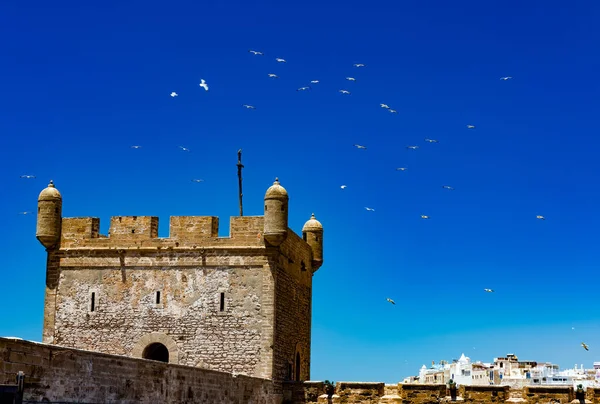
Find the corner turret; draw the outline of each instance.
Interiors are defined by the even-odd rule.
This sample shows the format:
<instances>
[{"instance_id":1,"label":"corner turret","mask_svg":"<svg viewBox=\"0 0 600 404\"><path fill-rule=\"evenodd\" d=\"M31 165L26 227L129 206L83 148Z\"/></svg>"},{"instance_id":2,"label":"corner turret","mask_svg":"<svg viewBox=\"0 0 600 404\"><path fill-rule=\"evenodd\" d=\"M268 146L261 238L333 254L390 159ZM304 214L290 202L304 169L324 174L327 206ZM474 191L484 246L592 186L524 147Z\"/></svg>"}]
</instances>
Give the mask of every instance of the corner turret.
<instances>
[{"instance_id":1,"label":"corner turret","mask_svg":"<svg viewBox=\"0 0 600 404\"><path fill-rule=\"evenodd\" d=\"M313 254L312 266L313 272L319 269L323 262L323 226L315 217L314 212L310 218L302 228L303 238L311 247Z\"/></svg>"},{"instance_id":2,"label":"corner turret","mask_svg":"<svg viewBox=\"0 0 600 404\"><path fill-rule=\"evenodd\" d=\"M264 237L267 242L274 246L279 246L286 239L288 230L288 203L289 199L287 191L280 184L277 177L272 186L266 192L264 199L265 203L264 214Z\"/></svg>"},{"instance_id":3,"label":"corner turret","mask_svg":"<svg viewBox=\"0 0 600 404\"><path fill-rule=\"evenodd\" d=\"M47 188L41 191L38 198L37 226L36 231L36 236L40 243L48 249L54 248L60 241L61 233L62 197L60 192L56 189L52 179Z\"/></svg>"}]
</instances>

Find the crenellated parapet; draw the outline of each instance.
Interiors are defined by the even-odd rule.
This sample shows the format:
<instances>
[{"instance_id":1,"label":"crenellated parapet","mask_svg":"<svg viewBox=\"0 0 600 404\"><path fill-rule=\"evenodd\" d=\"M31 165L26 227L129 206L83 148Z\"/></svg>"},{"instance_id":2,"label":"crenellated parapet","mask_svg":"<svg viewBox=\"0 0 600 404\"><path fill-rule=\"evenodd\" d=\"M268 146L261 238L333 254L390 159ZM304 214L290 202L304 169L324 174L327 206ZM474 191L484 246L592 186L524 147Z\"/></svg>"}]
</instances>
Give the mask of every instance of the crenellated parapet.
<instances>
[{"instance_id":1,"label":"crenellated parapet","mask_svg":"<svg viewBox=\"0 0 600 404\"><path fill-rule=\"evenodd\" d=\"M330 402L324 390L324 383L319 381L308 381L304 382L284 382L284 399L290 404L358 403L371 404L396 403L427 404L453 401L445 384L389 384L370 382L340 382L336 383L335 391ZM568 403L575 402L575 392L573 386L529 386L522 389L513 389L509 386L501 385L463 385L458 388L456 401L475 404L510 403L534 404L543 403ZM600 388L588 387L585 392L586 403L600 403Z\"/></svg>"},{"instance_id":2,"label":"crenellated parapet","mask_svg":"<svg viewBox=\"0 0 600 404\"><path fill-rule=\"evenodd\" d=\"M159 229L159 218L152 216L111 216L109 232L106 236L99 233L100 219L95 217L73 218L63 218L60 248L104 248L159 247L200 247L241 245L256 246L261 245L264 222L264 217L258 216L230 217L230 235L226 237L219 237L219 218L214 216L170 216L169 237L158 237Z\"/></svg>"}]
</instances>

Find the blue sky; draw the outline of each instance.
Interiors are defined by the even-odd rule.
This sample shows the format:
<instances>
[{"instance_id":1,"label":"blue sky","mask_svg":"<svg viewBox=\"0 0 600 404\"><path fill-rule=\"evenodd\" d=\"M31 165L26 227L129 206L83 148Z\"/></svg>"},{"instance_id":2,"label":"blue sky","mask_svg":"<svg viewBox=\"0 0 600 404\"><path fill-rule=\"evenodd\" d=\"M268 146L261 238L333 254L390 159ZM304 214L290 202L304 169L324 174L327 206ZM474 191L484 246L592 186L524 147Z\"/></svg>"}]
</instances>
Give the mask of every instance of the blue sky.
<instances>
[{"instance_id":1,"label":"blue sky","mask_svg":"<svg viewBox=\"0 0 600 404\"><path fill-rule=\"evenodd\" d=\"M52 178L64 197L63 216L100 216L102 233L107 231L110 215L159 215L161 236L168 236L169 215L218 215L221 219L221 235L227 236L229 217L237 214L236 150L243 147L245 215L262 215L262 197L277 175L290 194L290 225L297 233L313 211L325 227L324 264L314 277L311 379L397 382L434 360L458 358L462 352L474 360L488 361L511 352L523 359L555 362L564 367L600 361L600 313L597 309L600 253L598 242L600 192L597 161L598 139L600 6L599 2L497 1L248 2L143 1L95 2L3 2L0 16L2 93L0 100L0 171L5 195L0 203L4 231L0 232L5 287L0 295L0 334L41 340L46 252L35 238L35 216L17 213L36 210L37 195ZM308 91L295 91L313 80L321 80ZM378 104L388 104L399 112L392 115ZM208 81L208 93L197 85L201 79ZM263 51L265 56L250 55L249 48ZM579 346L583 340L591 347L588 353ZM20 179L23 174L34 174L36 179Z\"/></svg>"}]
</instances>

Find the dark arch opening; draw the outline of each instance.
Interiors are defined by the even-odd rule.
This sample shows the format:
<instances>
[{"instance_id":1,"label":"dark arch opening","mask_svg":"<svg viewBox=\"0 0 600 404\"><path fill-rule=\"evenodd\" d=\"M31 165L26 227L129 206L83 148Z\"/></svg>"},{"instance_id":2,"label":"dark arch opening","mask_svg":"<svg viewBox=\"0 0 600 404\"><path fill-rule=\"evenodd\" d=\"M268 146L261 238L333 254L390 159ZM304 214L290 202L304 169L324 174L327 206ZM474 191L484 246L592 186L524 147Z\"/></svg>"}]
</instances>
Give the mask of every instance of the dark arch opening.
<instances>
[{"instance_id":1,"label":"dark arch opening","mask_svg":"<svg viewBox=\"0 0 600 404\"><path fill-rule=\"evenodd\" d=\"M297 351L296 356L296 362L295 371L296 369L295 375L295 379L296 381L300 381L300 355Z\"/></svg>"},{"instance_id":2,"label":"dark arch opening","mask_svg":"<svg viewBox=\"0 0 600 404\"><path fill-rule=\"evenodd\" d=\"M169 352L166 346L160 343L152 343L145 348L142 354L142 358L169 363Z\"/></svg>"}]
</instances>

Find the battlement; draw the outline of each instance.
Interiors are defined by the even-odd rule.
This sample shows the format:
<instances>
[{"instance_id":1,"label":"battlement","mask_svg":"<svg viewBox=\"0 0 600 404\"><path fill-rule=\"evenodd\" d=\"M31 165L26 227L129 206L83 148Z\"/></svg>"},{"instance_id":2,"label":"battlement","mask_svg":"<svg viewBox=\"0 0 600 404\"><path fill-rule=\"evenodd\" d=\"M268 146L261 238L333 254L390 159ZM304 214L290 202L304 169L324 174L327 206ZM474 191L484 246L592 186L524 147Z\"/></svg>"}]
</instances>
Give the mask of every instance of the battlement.
<instances>
[{"instance_id":1,"label":"battlement","mask_svg":"<svg viewBox=\"0 0 600 404\"><path fill-rule=\"evenodd\" d=\"M100 224L100 219L95 217L67 218L62 218L61 248L89 247L108 248L152 246L158 247L163 245L167 247L171 246L182 247L193 244L204 245L258 245L263 244L264 216L234 216L230 218L230 235L226 237L219 237L219 218L214 216L170 216L169 238L158 238L159 222L158 216L116 216L111 218L108 236L99 234ZM299 236L293 240L302 240Z\"/></svg>"}]
</instances>

